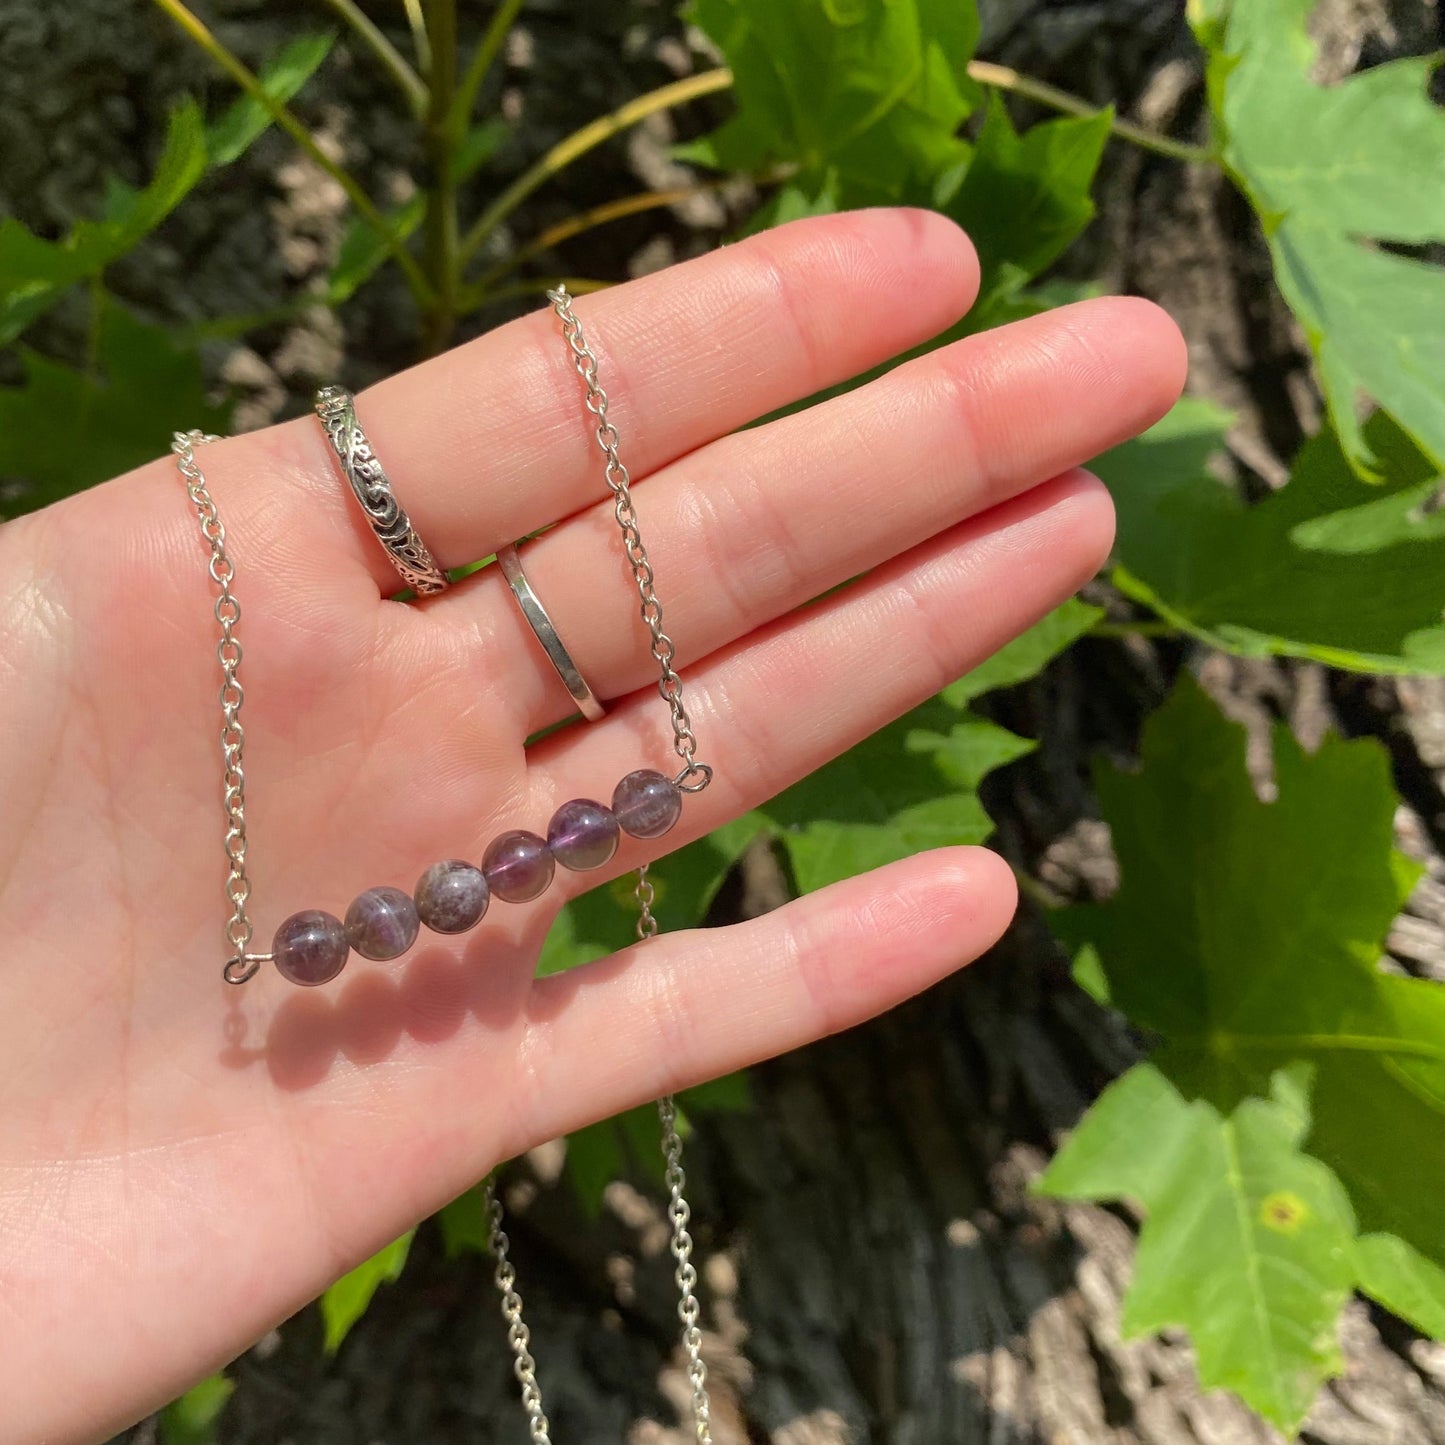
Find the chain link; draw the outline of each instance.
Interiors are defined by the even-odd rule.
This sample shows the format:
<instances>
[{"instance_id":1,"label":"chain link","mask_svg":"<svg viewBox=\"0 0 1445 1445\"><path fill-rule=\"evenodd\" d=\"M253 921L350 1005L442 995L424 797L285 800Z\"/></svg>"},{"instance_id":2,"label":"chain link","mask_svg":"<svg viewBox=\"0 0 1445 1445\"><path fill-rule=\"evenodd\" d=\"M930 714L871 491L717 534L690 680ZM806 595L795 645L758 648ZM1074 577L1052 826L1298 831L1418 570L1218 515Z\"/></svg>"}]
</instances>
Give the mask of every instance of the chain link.
<instances>
[{"instance_id":1,"label":"chain link","mask_svg":"<svg viewBox=\"0 0 1445 1445\"><path fill-rule=\"evenodd\" d=\"M226 549L226 532L195 455L196 447L219 439L198 430L174 433L171 448L199 520L201 531L212 552L208 571L219 590L213 609L221 634L216 652L223 676L219 696L222 711L223 799L226 821L224 848L229 870L225 890L233 909L223 932L231 952L222 973L228 983L239 984L251 978L269 955L247 953L254 932L247 906L251 890L246 864L247 844L243 755L245 732L239 716L245 695L238 674L243 653L235 631L241 619L241 607L231 590L235 569Z\"/></svg>"},{"instance_id":2,"label":"chain link","mask_svg":"<svg viewBox=\"0 0 1445 1445\"><path fill-rule=\"evenodd\" d=\"M648 866L645 862L637 869L637 880L634 892L638 905L638 917L636 925L636 937L640 942L656 935L659 926L652 910L656 899L655 889L649 877Z\"/></svg>"},{"instance_id":3,"label":"chain link","mask_svg":"<svg viewBox=\"0 0 1445 1445\"><path fill-rule=\"evenodd\" d=\"M598 359L586 341L564 285L546 293L561 323L576 371L586 390L585 406L596 417L595 440L606 457L605 478L614 495L614 509L640 600L640 613L651 634L651 651L660 668L659 693L670 708L676 753L685 766L675 781L684 791L699 792L713 779L711 766L696 761L697 742L683 701L682 682L674 667L675 645L663 628L663 609L656 594L654 573L640 531L630 489L630 475L619 455L620 435L608 416L608 397L598 380ZM691 1261L690 1208L684 1196L685 1176L681 1163L682 1147L674 1098L668 1096L658 1101L672 1228L671 1249L677 1264L674 1277L679 1293L678 1314L683 1326L682 1341L687 1358L697 1445L711 1445L710 1408L703 1357L696 1270ZM635 892L639 911L635 933L640 942L656 935L655 892L646 864L639 867Z\"/></svg>"},{"instance_id":4,"label":"chain link","mask_svg":"<svg viewBox=\"0 0 1445 1445\"><path fill-rule=\"evenodd\" d=\"M688 1362L687 1372L692 1388L692 1403L697 1445L712 1445L709 1396L706 1385L707 1371L702 1355L703 1337L699 1324L700 1306L696 1292L698 1277L692 1261L693 1242L689 1229L691 1210L684 1194L686 1179L681 1161L682 1143L677 1124L675 1100L669 1095L657 1103L662 1130L661 1149L666 1162L666 1181L669 1191L669 1214L672 1225L671 1251L676 1262L674 1278L679 1293L678 1314L683 1326L682 1339Z\"/></svg>"},{"instance_id":5,"label":"chain link","mask_svg":"<svg viewBox=\"0 0 1445 1445\"><path fill-rule=\"evenodd\" d=\"M528 1419L530 1438L534 1445L551 1445L550 1425L544 1410L540 1388L536 1378L536 1363L530 1351L530 1332L522 1317L523 1303L515 1287L516 1273L510 1259L510 1243L503 1227L503 1213L493 1177L488 1177L483 1186L483 1204L488 1224L488 1243L495 1262L494 1281L502 1299L501 1310L508 1329L508 1341L514 1357L513 1371L521 1387L523 1406Z\"/></svg>"},{"instance_id":6,"label":"chain link","mask_svg":"<svg viewBox=\"0 0 1445 1445\"><path fill-rule=\"evenodd\" d=\"M652 653L660 668L658 690L670 708L676 753L684 765L675 782L685 792L700 792L712 780L713 768L696 760L697 742L683 701L682 683L674 667L675 647L662 625L662 608L655 591L655 576L640 532L630 492L630 476L618 453L620 436L608 417L608 399L597 378L597 358L584 338L565 286L547 293L562 326L576 371L585 387L587 409L598 419L594 437L606 457L605 477L615 499L614 508L640 600L640 613L650 632ZM691 1387L696 1445L712 1445L710 1409L697 1288L698 1276L691 1258L694 1246L689 1227L692 1212L684 1194L685 1177L675 1101L669 1095L658 1101L669 1201L668 1208L683 1345ZM502 1296L502 1307L534 1445L551 1445L525 1326L506 1235L501 1227L502 1211L491 1179L483 1191L490 1222L490 1246L497 1265L495 1279ZM645 863L637 871L635 894L639 908L635 934L640 942L657 935L659 925L654 913L655 891Z\"/></svg>"},{"instance_id":7,"label":"chain link","mask_svg":"<svg viewBox=\"0 0 1445 1445\"><path fill-rule=\"evenodd\" d=\"M226 532L195 455L195 448L218 438L199 431L175 433L171 447L211 552L209 572L219 590L213 610L222 633L216 654L221 668L224 840L228 869L226 894L233 908L224 930L231 953L222 972L227 982L239 985L253 976L270 955L247 952L254 933L247 906L251 890L246 864L244 730L239 716L245 695L238 676L243 651L235 632L242 614L231 588L235 569L226 550ZM597 359L583 336L565 287L547 293L563 326L575 368L586 389L586 406L597 419L595 438L606 457L605 478L614 495L614 508L660 674L658 691L670 709L674 749L684 766L674 781L682 791L699 792L713 779L712 767L696 760L697 743L683 700L681 680L674 667L675 645L664 629L653 570L641 536L631 495L629 474L618 454L620 436L608 417L608 399L597 379ZM712 1445L710 1408L690 1222L675 1101L670 1095L658 1101L676 1283L697 1445ZM486 1180L483 1193L494 1272L532 1445L551 1445L550 1426L544 1410L507 1235L493 1179ZM656 935L655 892L645 864L638 869L636 893L639 911L635 933L640 941Z\"/></svg>"},{"instance_id":8,"label":"chain link","mask_svg":"<svg viewBox=\"0 0 1445 1445\"><path fill-rule=\"evenodd\" d=\"M640 615L650 631L652 653L660 668L659 693L670 708L675 750L685 766L676 781L678 786L689 793L703 790L711 780L712 768L696 761L697 742L683 701L682 682L674 667L675 645L663 628L663 609L656 595L654 572L639 529L630 489L630 474L618 454L620 435L608 416L608 396L598 381L598 360L584 336L564 285L546 293L560 321L576 372L586 388L585 404L596 419L595 438L606 458L605 478L614 496L614 512L621 531L640 601Z\"/></svg>"},{"instance_id":9,"label":"chain link","mask_svg":"<svg viewBox=\"0 0 1445 1445\"><path fill-rule=\"evenodd\" d=\"M669 1193L668 1213L671 1226L670 1250L676 1263L674 1279L679 1295L677 1313L682 1325L682 1341L687 1360L687 1376L691 1386L696 1445L712 1445L710 1403L700 1321L701 1309L697 1294L698 1275L692 1260L694 1244L690 1231L691 1211L685 1196L686 1178L682 1163L682 1141L678 1127L675 1099L666 1095L657 1105L661 1127L661 1149L666 1165L665 1180ZM493 1176L483 1184L483 1207L488 1227L488 1245L495 1263L494 1282L501 1296L501 1309L513 1358L513 1371L521 1387L522 1401L533 1445L551 1445L550 1428L536 1375L536 1362L530 1350L530 1332L522 1317L523 1303L516 1286L516 1272L510 1257L510 1241L503 1227L503 1211ZM646 884L646 867L639 870L639 886ZM653 919L651 933L657 932Z\"/></svg>"}]
</instances>

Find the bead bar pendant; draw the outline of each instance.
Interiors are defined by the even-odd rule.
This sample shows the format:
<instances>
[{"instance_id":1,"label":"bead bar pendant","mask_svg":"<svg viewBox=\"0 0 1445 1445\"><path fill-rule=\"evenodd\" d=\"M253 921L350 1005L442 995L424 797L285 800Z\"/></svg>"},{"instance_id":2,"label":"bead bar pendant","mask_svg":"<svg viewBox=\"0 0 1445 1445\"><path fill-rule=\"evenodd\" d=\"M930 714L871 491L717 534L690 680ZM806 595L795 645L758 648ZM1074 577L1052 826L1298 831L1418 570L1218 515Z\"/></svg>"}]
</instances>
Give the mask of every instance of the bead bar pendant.
<instances>
[{"instance_id":1,"label":"bead bar pendant","mask_svg":"<svg viewBox=\"0 0 1445 1445\"><path fill-rule=\"evenodd\" d=\"M659 838L677 824L682 808L682 792L675 782L656 770L640 769L619 781L609 807L591 799L571 799L556 810L543 837L520 828L502 833L487 846L479 865L460 859L445 859L424 870L411 894L393 886L373 886L354 898L343 921L321 910L305 910L286 918L275 934L272 951L277 970L292 983L308 987L327 983L341 973L351 952L378 962L396 959L413 947L421 928L451 936L468 931L485 917L492 897L518 904L538 898L552 882L558 865L577 873L601 868L614 857L623 834L640 839Z\"/></svg>"}]
</instances>

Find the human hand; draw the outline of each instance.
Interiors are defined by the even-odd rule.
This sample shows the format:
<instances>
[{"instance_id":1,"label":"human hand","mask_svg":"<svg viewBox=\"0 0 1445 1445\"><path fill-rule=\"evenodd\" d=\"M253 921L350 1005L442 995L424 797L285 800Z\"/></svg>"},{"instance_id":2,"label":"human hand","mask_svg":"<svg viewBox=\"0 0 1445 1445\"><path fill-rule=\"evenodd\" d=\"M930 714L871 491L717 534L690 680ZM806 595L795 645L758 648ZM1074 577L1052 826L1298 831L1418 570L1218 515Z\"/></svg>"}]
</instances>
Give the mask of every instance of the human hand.
<instances>
[{"instance_id":1,"label":"human hand","mask_svg":"<svg viewBox=\"0 0 1445 1445\"><path fill-rule=\"evenodd\" d=\"M10 1442L103 1438L230 1358L346 1270L508 1158L543 1139L855 1024L923 989L994 942L1015 907L1009 868L983 849L941 849L828 889L737 927L667 935L565 975L533 980L540 943L559 904L603 878L563 872L535 905L493 904L479 928L455 940L428 934L396 964L353 962L327 989L296 990L268 968L241 991L222 985L215 631L205 551L170 457L0 530L0 1340L0 1406ZM1156 420L1182 387L1184 349L1169 319L1140 300L1091 301L952 344L841 397L750 431L734 429L924 341L963 313L978 282L972 251L952 224L930 213L876 211L802 221L577 303L608 389L698 737L717 777L656 844L624 840L605 878L678 846L766 799L965 672L1093 575L1112 537L1108 496L1076 465ZM494 568L414 607L382 600L397 584L311 417L204 448L199 457L227 528L240 602L253 900L260 941L291 911L317 906L338 914L365 886L410 883L434 859L475 856L505 827L540 829L561 800L602 795L634 767L668 767L670 733L576 378L550 311L540 311L372 389L357 410L419 532L449 566L567 518L527 550L527 572L610 715L523 743L574 710Z\"/></svg>"}]
</instances>

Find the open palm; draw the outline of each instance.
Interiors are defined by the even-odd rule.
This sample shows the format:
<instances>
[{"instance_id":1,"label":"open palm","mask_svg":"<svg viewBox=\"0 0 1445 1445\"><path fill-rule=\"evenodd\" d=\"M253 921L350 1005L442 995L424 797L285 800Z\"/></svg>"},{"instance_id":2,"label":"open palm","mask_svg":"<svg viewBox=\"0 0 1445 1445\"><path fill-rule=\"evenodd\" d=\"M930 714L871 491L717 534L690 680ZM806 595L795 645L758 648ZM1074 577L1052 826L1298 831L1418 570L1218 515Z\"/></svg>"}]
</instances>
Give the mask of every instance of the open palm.
<instances>
[{"instance_id":1,"label":"open palm","mask_svg":"<svg viewBox=\"0 0 1445 1445\"><path fill-rule=\"evenodd\" d=\"M667 935L569 974L533 981L542 936L564 898L716 827L796 780L958 676L1075 589L1100 563L1112 535L1108 497L1076 464L1155 420L1178 394L1185 361L1173 325L1147 302L1093 301L949 345L842 396L747 431L744 424L867 369L949 326L970 303L978 275L970 246L950 223L926 213L877 211L800 222L577 304L607 387L712 786L687 800L679 827L655 844L627 840L602 874L563 874L536 904L494 903L480 927L456 939L428 934L397 963L353 962L330 986L300 991L268 968L241 990L222 984L215 621L197 521L169 458L0 530L0 1405L8 1441L102 1438L224 1362L340 1274L509 1156L558 1133L853 1024L916 992L987 947L1006 926L1015 900L1008 868L982 850L941 850L848 882L735 928ZM341 912L365 886L410 885L432 860L476 856L504 828L541 830L561 800L602 795L634 767L669 768L671 735L575 376L551 312L539 312L371 390L357 409L420 533L448 566L557 522L527 553L528 574L610 716L524 742L574 710L493 567L416 607L383 600L397 580L348 493L313 417L205 448L199 456L227 529L241 607L251 858L258 940L302 907Z\"/></svg>"}]
</instances>

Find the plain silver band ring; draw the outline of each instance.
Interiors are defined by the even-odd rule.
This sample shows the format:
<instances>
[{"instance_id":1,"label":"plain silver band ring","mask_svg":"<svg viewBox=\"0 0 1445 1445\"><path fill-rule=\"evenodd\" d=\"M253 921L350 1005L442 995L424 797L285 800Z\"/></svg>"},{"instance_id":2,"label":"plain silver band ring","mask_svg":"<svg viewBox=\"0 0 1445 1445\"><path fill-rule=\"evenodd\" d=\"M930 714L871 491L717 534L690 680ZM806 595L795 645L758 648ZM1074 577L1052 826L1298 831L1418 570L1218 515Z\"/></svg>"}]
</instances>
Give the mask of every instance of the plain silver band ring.
<instances>
[{"instance_id":1,"label":"plain silver band ring","mask_svg":"<svg viewBox=\"0 0 1445 1445\"><path fill-rule=\"evenodd\" d=\"M421 539L395 497L389 479L358 422L352 394L343 387L327 386L317 391L313 404L342 470L371 527L400 576L418 595L431 595L444 591L450 581Z\"/></svg>"},{"instance_id":2,"label":"plain silver band ring","mask_svg":"<svg viewBox=\"0 0 1445 1445\"><path fill-rule=\"evenodd\" d=\"M539 640L549 659L585 719L596 722L605 716L605 709L583 677L561 639L555 627L524 573L516 544L508 544L498 550L497 561L517 600L524 616Z\"/></svg>"}]
</instances>

